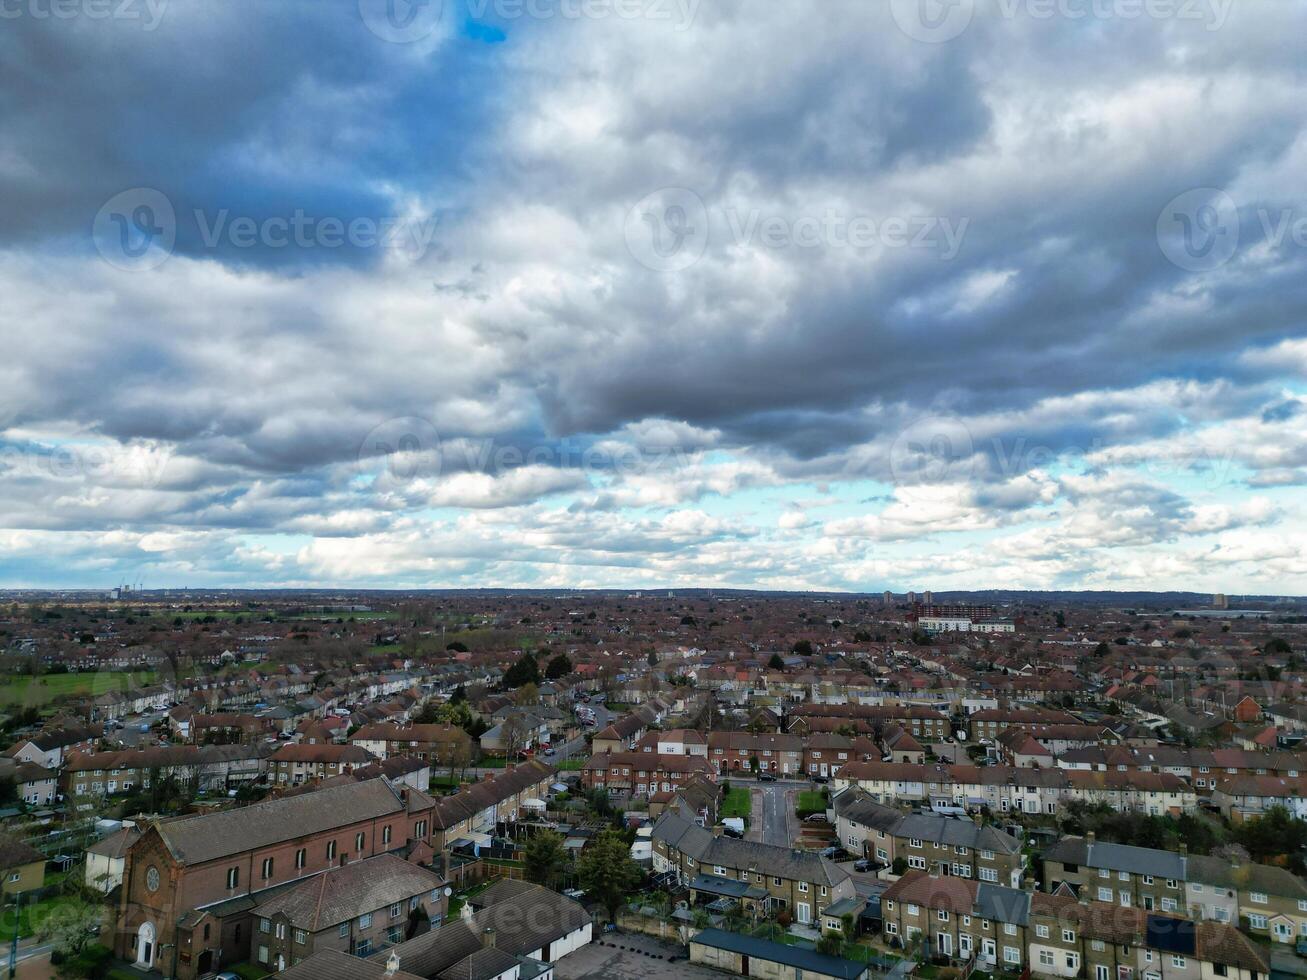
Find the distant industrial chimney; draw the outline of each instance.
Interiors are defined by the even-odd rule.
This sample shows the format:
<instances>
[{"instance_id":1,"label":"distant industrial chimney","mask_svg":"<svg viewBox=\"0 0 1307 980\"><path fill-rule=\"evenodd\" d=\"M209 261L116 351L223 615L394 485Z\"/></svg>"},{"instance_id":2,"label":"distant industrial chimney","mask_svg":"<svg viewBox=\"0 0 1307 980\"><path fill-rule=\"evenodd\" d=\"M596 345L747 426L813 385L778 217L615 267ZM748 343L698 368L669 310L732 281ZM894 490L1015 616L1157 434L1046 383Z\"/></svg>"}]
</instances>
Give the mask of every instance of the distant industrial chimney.
<instances>
[{"instance_id":1,"label":"distant industrial chimney","mask_svg":"<svg viewBox=\"0 0 1307 980\"><path fill-rule=\"evenodd\" d=\"M481 938L482 944L485 948L492 949L496 947L497 940L495 928L487 928L482 931Z\"/></svg>"}]
</instances>

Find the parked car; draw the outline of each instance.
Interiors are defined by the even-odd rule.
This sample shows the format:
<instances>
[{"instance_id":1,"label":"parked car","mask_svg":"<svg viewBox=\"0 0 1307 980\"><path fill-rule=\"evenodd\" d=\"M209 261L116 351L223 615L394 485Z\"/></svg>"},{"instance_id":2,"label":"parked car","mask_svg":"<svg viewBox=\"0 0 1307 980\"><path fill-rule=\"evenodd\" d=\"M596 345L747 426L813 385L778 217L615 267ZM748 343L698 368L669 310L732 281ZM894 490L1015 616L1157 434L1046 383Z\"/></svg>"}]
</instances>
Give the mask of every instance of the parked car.
<instances>
[{"instance_id":1,"label":"parked car","mask_svg":"<svg viewBox=\"0 0 1307 980\"><path fill-rule=\"evenodd\" d=\"M815 775L811 777L813 783L823 784L827 784L830 780L829 776Z\"/></svg>"},{"instance_id":2,"label":"parked car","mask_svg":"<svg viewBox=\"0 0 1307 980\"><path fill-rule=\"evenodd\" d=\"M824 849L820 852L821 856L830 859L837 859L844 856L845 852L843 848L839 846L831 846Z\"/></svg>"},{"instance_id":3,"label":"parked car","mask_svg":"<svg viewBox=\"0 0 1307 980\"><path fill-rule=\"evenodd\" d=\"M759 774L758 779L761 782L775 782L777 777L773 774L768 772L763 772Z\"/></svg>"},{"instance_id":4,"label":"parked car","mask_svg":"<svg viewBox=\"0 0 1307 980\"><path fill-rule=\"evenodd\" d=\"M876 863L869 859L859 859L854 864L854 870L858 872L868 872L872 871L877 867Z\"/></svg>"},{"instance_id":5,"label":"parked car","mask_svg":"<svg viewBox=\"0 0 1307 980\"><path fill-rule=\"evenodd\" d=\"M813 813L804 818L804 821L808 823L819 823L824 824L828 823L827 819L824 813Z\"/></svg>"}]
</instances>

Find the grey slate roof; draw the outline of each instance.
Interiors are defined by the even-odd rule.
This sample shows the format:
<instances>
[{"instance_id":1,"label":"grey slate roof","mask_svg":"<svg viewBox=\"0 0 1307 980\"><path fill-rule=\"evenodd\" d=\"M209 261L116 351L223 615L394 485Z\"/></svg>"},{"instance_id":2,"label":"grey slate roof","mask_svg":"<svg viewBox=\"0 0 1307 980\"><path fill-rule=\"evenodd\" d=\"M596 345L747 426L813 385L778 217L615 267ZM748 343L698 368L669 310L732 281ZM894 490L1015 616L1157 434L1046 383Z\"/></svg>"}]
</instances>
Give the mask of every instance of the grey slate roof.
<instances>
[{"instance_id":1,"label":"grey slate roof","mask_svg":"<svg viewBox=\"0 0 1307 980\"><path fill-rule=\"evenodd\" d=\"M407 921L408 899L421 894L424 903L430 901L429 893L443 887L444 883L439 876L392 854L385 854L320 873L304 881L298 888L277 895L256 908L253 914L266 918L282 913L296 926L315 933L366 913L370 913L403 902L403 921Z\"/></svg>"},{"instance_id":2,"label":"grey slate roof","mask_svg":"<svg viewBox=\"0 0 1307 980\"><path fill-rule=\"evenodd\" d=\"M818 854L753 841L715 836L671 811L661 815L651 831L654 838L688 855L701 865L728 867L734 869L754 869L768 875L826 885L838 885L849 877L848 872Z\"/></svg>"},{"instance_id":3,"label":"grey slate roof","mask_svg":"<svg viewBox=\"0 0 1307 980\"><path fill-rule=\"evenodd\" d=\"M1045 859L1067 864L1074 864L1117 871L1125 871L1182 881L1186 879L1185 856L1174 852L1114 843L1091 843L1080 837L1064 837L1045 853Z\"/></svg>"},{"instance_id":4,"label":"grey slate roof","mask_svg":"<svg viewBox=\"0 0 1307 980\"><path fill-rule=\"evenodd\" d=\"M710 928L701 931L691 939L691 943L745 955L752 960L761 960L784 964L806 972L848 980L858 980L867 974L868 965L795 947L716 929Z\"/></svg>"},{"instance_id":5,"label":"grey slate roof","mask_svg":"<svg viewBox=\"0 0 1307 980\"><path fill-rule=\"evenodd\" d=\"M980 916L998 921L1013 923L1024 927L1028 922L1031 903L1031 894L1025 891L981 882L978 886L975 901L975 910Z\"/></svg>"},{"instance_id":6,"label":"grey slate roof","mask_svg":"<svg viewBox=\"0 0 1307 980\"><path fill-rule=\"evenodd\" d=\"M502 880L477 896L477 902L485 905L473 917L473 927L479 934L488 929L495 929L497 948L515 956L526 955L591 923L591 917L579 903L541 886L519 881Z\"/></svg>"},{"instance_id":7,"label":"grey slate roof","mask_svg":"<svg viewBox=\"0 0 1307 980\"><path fill-rule=\"evenodd\" d=\"M438 974L439 980L488 980L510 970L519 963L519 959L498 948L484 948L466 957L461 961Z\"/></svg>"},{"instance_id":8,"label":"grey slate roof","mask_svg":"<svg viewBox=\"0 0 1307 980\"><path fill-rule=\"evenodd\" d=\"M901 810L875 802L871 796L860 789L850 788L834 798L833 805L837 815L858 824L899 837L1007 854L1017 854L1022 847L1019 840L991 825L979 826L972 820L937 814L905 814Z\"/></svg>"},{"instance_id":9,"label":"grey slate roof","mask_svg":"<svg viewBox=\"0 0 1307 980\"><path fill-rule=\"evenodd\" d=\"M426 980L423 975L409 972L402 968L397 973L386 975L385 958L378 961L361 959L336 950L323 950L278 974L279 980L384 980Z\"/></svg>"},{"instance_id":10,"label":"grey slate roof","mask_svg":"<svg viewBox=\"0 0 1307 980\"><path fill-rule=\"evenodd\" d=\"M432 931L397 945L388 951L373 955L368 961L383 965L392 951L400 957L401 969L414 973L424 978L436 976L483 948L477 933L466 921L456 920L447 923ZM307 974L304 980L312 980Z\"/></svg>"}]
</instances>

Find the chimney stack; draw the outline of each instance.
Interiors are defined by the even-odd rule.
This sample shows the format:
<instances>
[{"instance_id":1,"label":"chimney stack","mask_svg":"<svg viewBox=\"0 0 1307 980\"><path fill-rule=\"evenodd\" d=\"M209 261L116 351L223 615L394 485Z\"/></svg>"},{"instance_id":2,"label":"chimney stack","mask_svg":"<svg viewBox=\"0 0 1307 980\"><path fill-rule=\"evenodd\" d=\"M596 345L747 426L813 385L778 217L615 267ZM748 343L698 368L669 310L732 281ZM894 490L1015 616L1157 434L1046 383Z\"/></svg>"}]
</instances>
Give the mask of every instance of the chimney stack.
<instances>
[{"instance_id":1,"label":"chimney stack","mask_svg":"<svg viewBox=\"0 0 1307 980\"><path fill-rule=\"evenodd\" d=\"M492 928L485 928L481 935L482 945L488 949L495 949L497 940L496 931Z\"/></svg>"},{"instance_id":2,"label":"chimney stack","mask_svg":"<svg viewBox=\"0 0 1307 980\"><path fill-rule=\"evenodd\" d=\"M393 976L398 973L400 962L400 958L396 953L392 952L386 961L385 968L385 976Z\"/></svg>"},{"instance_id":3,"label":"chimney stack","mask_svg":"<svg viewBox=\"0 0 1307 980\"><path fill-rule=\"evenodd\" d=\"M1087 845L1094 845L1096 838L1096 834L1092 831L1088 831L1085 836L1085 841Z\"/></svg>"}]
</instances>

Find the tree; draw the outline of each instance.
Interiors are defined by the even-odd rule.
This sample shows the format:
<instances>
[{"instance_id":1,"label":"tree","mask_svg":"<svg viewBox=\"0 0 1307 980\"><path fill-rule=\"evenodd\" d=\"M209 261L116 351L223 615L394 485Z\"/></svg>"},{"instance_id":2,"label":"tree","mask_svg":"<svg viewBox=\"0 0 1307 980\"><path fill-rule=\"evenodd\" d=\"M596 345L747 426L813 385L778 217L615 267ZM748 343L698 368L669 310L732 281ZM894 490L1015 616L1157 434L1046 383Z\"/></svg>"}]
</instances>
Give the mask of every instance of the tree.
<instances>
[{"instance_id":1,"label":"tree","mask_svg":"<svg viewBox=\"0 0 1307 980\"><path fill-rule=\"evenodd\" d=\"M784 670L785 666L785 662L779 653L773 653L768 663L768 667L773 670Z\"/></svg>"},{"instance_id":2,"label":"tree","mask_svg":"<svg viewBox=\"0 0 1307 980\"><path fill-rule=\"evenodd\" d=\"M630 858L628 845L620 834L612 830L606 830L584 849L577 863L578 880L583 889L602 903L613 922L626 896L636 889L643 877L642 869Z\"/></svg>"},{"instance_id":3,"label":"tree","mask_svg":"<svg viewBox=\"0 0 1307 980\"><path fill-rule=\"evenodd\" d=\"M560 653L549 660L546 668L545 677L550 680L554 680L569 675L573 670L573 665L568 656L564 653Z\"/></svg>"},{"instance_id":4,"label":"tree","mask_svg":"<svg viewBox=\"0 0 1307 980\"><path fill-rule=\"evenodd\" d=\"M516 704L522 706L537 705L539 702L539 692L536 683L528 683L518 688L514 699Z\"/></svg>"},{"instance_id":5,"label":"tree","mask_svg":"<svg viewBox=\"0 0 1307 980\"><path fill-rule=\"evenodd\" d=\"M505 758L511 761L516 757L519 751L525 747L530 731L527 721L522 714L516 712L505 717L500 726L500 741L503 748Z\"/></svg>"},{"instance_id":6,"label":"tree","mask_svg":"<svg viewBox=\"0 0 1307 980\"><path fill-rule=\"evenodd\" d=\"M566 865L566 854L564 848L562 835L554 831L546 830L533 837L527 844L524 850L525 875L528 881L551 888L557 885Z\"/></svg>"},{"instance_id":7,"label":"tree","mask_svg":"<svg viewBox=\"0 0 1307 980\"><path fill-rule=\"evenodd\" d=\"M809 640L804 639L795 642L792 647L792 652L798 655L809 657L813 656L814 650L812 644Z\"/></svg>"},{"instance_id":8,"label":"tree","mask_svg":"<svg viewBox=\"0 0 1307 980\"><path fill-rule=\"evenodd\" d=\"M37 927L36 934L41 941L51 943L57 951L67 958L79 956L97 935L102 922L102 908L98 905L78 899L55 908Z\"/></svg>"},{"instance_id":9,"label":"tree","mask_svg":"<svg viewBox=\"0 0 1307 980\"><path fill-rule=\"evenodd\" d=\"M503 686L507 689L516 689L528 684L539 684L541 679L538 664L534 656L530 653L526 653L503 674Z\"/></svg>"}]
</instances>

